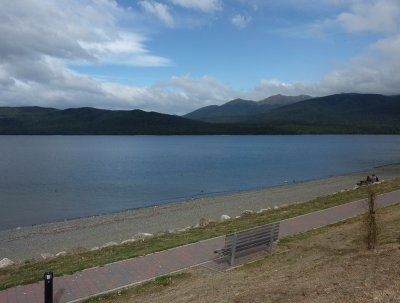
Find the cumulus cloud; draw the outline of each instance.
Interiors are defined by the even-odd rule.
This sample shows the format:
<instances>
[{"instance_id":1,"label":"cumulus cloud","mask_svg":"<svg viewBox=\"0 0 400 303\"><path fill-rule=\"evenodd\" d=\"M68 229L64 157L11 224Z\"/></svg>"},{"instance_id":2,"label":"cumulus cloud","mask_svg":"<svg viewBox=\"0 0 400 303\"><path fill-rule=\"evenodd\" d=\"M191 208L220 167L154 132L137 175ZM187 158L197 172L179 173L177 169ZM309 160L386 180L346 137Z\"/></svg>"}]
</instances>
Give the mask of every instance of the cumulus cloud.
<instances>
[{"instance_id":1,"label":"cumulus cloud","mask_svg":"<svg viewBox=\"0 0 400 303\"><path fill-rule=\"evenodd\" d=\"M151 55L144 45L146 40L143 36L135 34L120 32L118 39L98 42L78 41L78 43L83 49L96 58L96 61L100 63L111 64L118 64L147 67L162 66L170 65L170 60L159 56Z\"/></svg>"},{"instance_id":2,"label":"cumulus cloud","mask_svg":"<svg viewBox=\"0 0 400 303\"><path fill-rule=\"evenodd\" d=\"M192 9L201 11L206 12L208 13L217 11L221 9L222 7L222 3L218 0L169 0L175 5L177 5L188 9Z\"/></svg>"},{"instance_id":3,"label":"cumulus cloud","mask_svg":"<svg viewBox=\"0 0 400 303\"><path fill-rule=\"evenodd\" d=\"M238 14L234 16L231 19L232 24L241 29L244 29L251 21L251 17L241 16L243 15Z\"/></svg>"},{"instance_id":4,"label":"cumulus cloud","mask_svg":"<svg viewBox=\"0 0 400 303\"><path fill-rule=\"evenodd\" d=\"M102 88L116 99L121 101L121 106L125 106L138 107L145 110L155 110L161 112L175 114L184 114L201 107L213 104L220 104L224 103L235 95L235 91L227 85L210 76L205 76L198 78L194 78L187 75L183 76L173 76L169 79L160 81L149 87L130 87L113 83L103 83Z\"/></svg>"},{"instance_id":5,"label":"cumulus cloud","mask_svg":"<svg viewBox=\"0 0 400 303\"><path fill-rule=\"evenodd\" d=\"M115 1L97 0L80 1L76 0L61 1L43 0L39 1L31 0L22 1L0 2L0 35L2 39L0 45L0 105L37 105L59 107L94 106L110 108L115 103L122 107L123 100L116 100L104 83L98 82L92 78L72 71L68 67L68 63L83 64L119 64L139 66L162 66L170 64L170 60L166 58L152 54L146 47L146 37L138 33L124 31L117 21L132 17L133 12L129 12L119 7Z\"/></svg>"},{"instance_id":6,"label":"cumulus cloud","mask_svg":"<svg viewBox=\"0 0 400 303\"><path fill-rule=\"evenodd\" d=\"M149 13L153 14L162 21L168 26L170 27L174 27L175 23L168 6L164 4L158 2L152 1L139 1L139 4Z\"/></svg>"},{"instance_id":7,"label":"cumulus cloud","mask_svg":"<svg viewBox=\"0 0 400 303\"><path fill-rule=\"evenodd\" d=\"M400 6L400 2L397 0L377 0L373 1L355 1L348 12L343 12L337 16L336 21L344 27L348 32L360 32L362 31L390 33L396 32L399 30Z\"/></svg>"},{"instance_id":8,"label":"cumulus cloud","mask_svg":"<svg viewBox=\"0 0 400 303\"><path fill-rule=\"evenodd\" d=\"M355 92L393 94L400 94L400 76L397 71L400 67L400 61L398 57L400 50L400 2L396 0L373 0L363 1L353 0L348 10L340 13L334 20L325 20L323 30L332 30L334 27L343 29L350 34L361 33L379 33L381 38L373 43L361 54L349 62L344 66L339 67L329 73L318 83L318 87L322 90L328 93L341 92Z\"/></svg>"},{"instance_id":9,"label":"cumulus cloud","mask_svg":"<svg viewBox=\"0 0 400 303\"><path fill-rule=\"evenodd\" d=\"M66 60L78 61L94 63L98 62L127 63L142 65L153 65L168 64L167 59L150 54L145 45L146 38L139 34L129 34L120 29L116 23L119 18L125 18L126 12L119 7L114 1L99 1L91 0L83 2L77 0L63 1L40 0L42 1L27 0L23 1L0 2L0 35L2 39L0 46L0 60L6 61L18 57L37 61L46 56Z\"/></svg>"}]
</instances>

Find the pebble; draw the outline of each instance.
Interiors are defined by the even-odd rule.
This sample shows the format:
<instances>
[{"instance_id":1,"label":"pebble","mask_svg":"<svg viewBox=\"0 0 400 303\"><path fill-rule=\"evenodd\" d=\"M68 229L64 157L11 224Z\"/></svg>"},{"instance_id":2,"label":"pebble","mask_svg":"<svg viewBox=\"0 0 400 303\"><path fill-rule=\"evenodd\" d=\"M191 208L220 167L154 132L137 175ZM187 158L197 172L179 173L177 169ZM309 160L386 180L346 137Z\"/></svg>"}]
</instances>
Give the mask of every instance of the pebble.
<instances>
[{"instance_id":1,"label":"pebble","mask_svg":"<svg viewBox=\"0 0 400 303\"><path fill-rule=\"evenodd\" d=\"M121 244L123 244L132 243L137 241L137 239L128 239L121 242Z\"/></svg>"},{"instance_id":2,"label":"pebble","mask_svg":"<svg viewBox=\"0 0 400 303\"><path fill-rule=\"evenodd\" d=\"M43 260L50 259L50 258L54 258L54 254L48 253L42 253L40 254Z\"/></svg>"},{"instance_id":3,"label":"pebble","mask_svg":"<svg viewBox=\"0 0 400 303\"><path fill-rule=\"evenodd\" d=\"M67 252L66 251L62 251L60 252L55 255L56 257L65 256L67 255Z\"/></svg>"},{"instance_id":4,"label":"pebble","mask_svg":"<svg viewBox=\"0 0 400 303\"><path fill-rule=\"evenodd\" d=\"M140 233L142 232L138 233L135 235L136 240L137 239L141 239L148 238L153 236L153 234L149 233Z\"/></svg>"},{"instance_id":5,"label":"pebble","mask_svg":"<svg viewBox=\"0 0 400 303\"><path fill-rule=\"evenodd\" d=\"M188 226L177 230L177 232L184 232L190 230L191 228L192 227Z\"/></svg>"},{"instance_id":6,"label":"pebble","mask_svg":"<svg viewBox=\"0 0 400 303\"><path fill-rule=\"evenodd\" d=\"M0 262L0 268L3 268L11 266L15 264L13 261L7 258L3 258Z\"/></svg>"},{"instance_id":7,"label":"pebble","mask_svg":"<svg viewBox=\"0 0 400 303\"><path fill-rule=\"evenodd\" d=\"M103 248L114 246L119 244L116 242L111 241L113 242L108 242L100 247Z\"/></svg>"},{"instance_id":8,"label":"pebble","mask_svg":"<svg viewBox=\"0 0 400 303\"><path fill-rule=\"evenodd\" d=\"M231 219L231 217L227 215L223 214L222 216L221 214L220 221L221 222L223 222L227 220Z\"/></svg>"}]
</instances>

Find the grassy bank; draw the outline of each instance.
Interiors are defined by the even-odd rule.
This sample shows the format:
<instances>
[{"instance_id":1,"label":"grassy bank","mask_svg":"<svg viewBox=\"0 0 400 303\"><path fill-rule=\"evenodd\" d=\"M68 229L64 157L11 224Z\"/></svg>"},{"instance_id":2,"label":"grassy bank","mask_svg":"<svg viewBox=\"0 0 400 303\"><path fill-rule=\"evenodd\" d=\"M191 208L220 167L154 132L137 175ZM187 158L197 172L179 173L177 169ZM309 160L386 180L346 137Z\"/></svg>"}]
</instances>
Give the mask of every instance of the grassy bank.
<instances>
[{"instance_id":1,"label":"grassy bank","mask_svg":"<svg viewBox=\"0 0 400 303\"><path fill-rule=\"evenodd\" d=\"M106 248L96 251L87 251L48 260L37 262L28 262L0 270L0 290L18 285L31 283L42 279L43 273L49 270L53 271L56 276L70 274L88 268L143 255L218 236L234 231L289 218L368 197L367 187L360 188L318 198L305 203L291 205L268 211L258 214L251 214L243 216L238 219L226 221L222 223L211 223L203 227L191 229L185 232L172 234L165 234L141 241ZM373 185L374 191L378 194L395 190L400 189L400 178L380 184Z\"/></svg>"},{"instance_id":2,"label":"grassy bank","mask_svg":"<svg viewBox=\"0 0 400 303\"><path fill-rule=\"evenodd\" d=\"M220 272L198 267L176 275L165 276L135 287L128 288L105 295L101 295L84 301L84 303L102 302L107 303L150 303L173 302L179 303L190 302L202 303L217 302L229 302L242 303L255 302L274 303L278 302L319 303L330 302L334 303L351 302L359 303L370 302L400 302L400 284L399 279L400 269L392 266L400 262L400 242L398 224L400 217L400 204L380 209L376 213L380 230L376 249L368 250L366 240L365 214L330 225L286 238L279 242L279 248L275 254L268 255L256 261L226 272Z\"/></svg>"},{"instance_id":3,"label":"grassy bank","mask_svg":"<svg viewBox=\"0 0 400 303\"><path fill-rule=\"evenodd\" d=\"M249 263L228 272L220 272L199 268L185 271L177 275L168 275L140 285L85 300L84 303L101 302L105 303L188 302L235 302L239 303L256 302L292 302L307 303L330 302L334 303L349 302L398 302L400 297L399 280L399 271L392 267L400 261L399 247L400 243L398 224L400 213L400 204L377 210L379 229L378 243L376 250L368 250L366 240L365 214L300 234L291 236L280 241L278 253L266 256L254 262Z\"/></svg>"}]
</instances>

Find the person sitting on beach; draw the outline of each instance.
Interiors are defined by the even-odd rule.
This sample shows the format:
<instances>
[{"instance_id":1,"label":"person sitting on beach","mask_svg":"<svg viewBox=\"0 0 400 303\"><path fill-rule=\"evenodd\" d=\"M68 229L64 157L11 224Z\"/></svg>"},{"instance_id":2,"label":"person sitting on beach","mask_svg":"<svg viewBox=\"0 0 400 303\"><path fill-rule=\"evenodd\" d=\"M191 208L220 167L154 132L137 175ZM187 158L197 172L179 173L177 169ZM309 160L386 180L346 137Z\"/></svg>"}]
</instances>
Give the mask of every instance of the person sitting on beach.
<instances>
[{"instance_id":1,"label":"person sitting on beach","mask_svg":"<svg viewBox=\"0 0 400 303\"><path fill-rule=\"evenodd\" d=\"M366 182L369 183L372 181L371 177L368 175L366 179Z\"/></svg>"},{"instance_id":2,"label":"person sitting on beach","mask_svg":"<svg viewBox=\"0 0 400 303\"><path fill-rule=\"evenodd\" d=\"M374 173L371 178L371 181L372 183L379 182L379 179L378 178Z\"/></svg>"}]
</instances>

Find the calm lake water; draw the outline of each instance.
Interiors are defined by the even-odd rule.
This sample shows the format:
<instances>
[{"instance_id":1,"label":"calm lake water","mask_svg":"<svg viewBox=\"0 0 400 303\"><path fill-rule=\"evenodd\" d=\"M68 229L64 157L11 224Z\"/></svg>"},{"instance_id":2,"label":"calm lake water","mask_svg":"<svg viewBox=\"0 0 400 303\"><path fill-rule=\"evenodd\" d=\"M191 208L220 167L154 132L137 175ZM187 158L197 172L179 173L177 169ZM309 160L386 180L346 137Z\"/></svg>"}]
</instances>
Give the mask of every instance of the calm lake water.
<instances>
[{"instance_id":1,"label":"calm lake water","mask_svg":"<svg viewBox=\"0 0 400 303\"><path fill-rule=\"evenodd\" d=\"M44 223L165 203L187 198L280 185L286 182L296 182L359 171L387 164L400 162L400 136L351 136L0 136L0 229Z\"/></svg>"}]
</instances>

